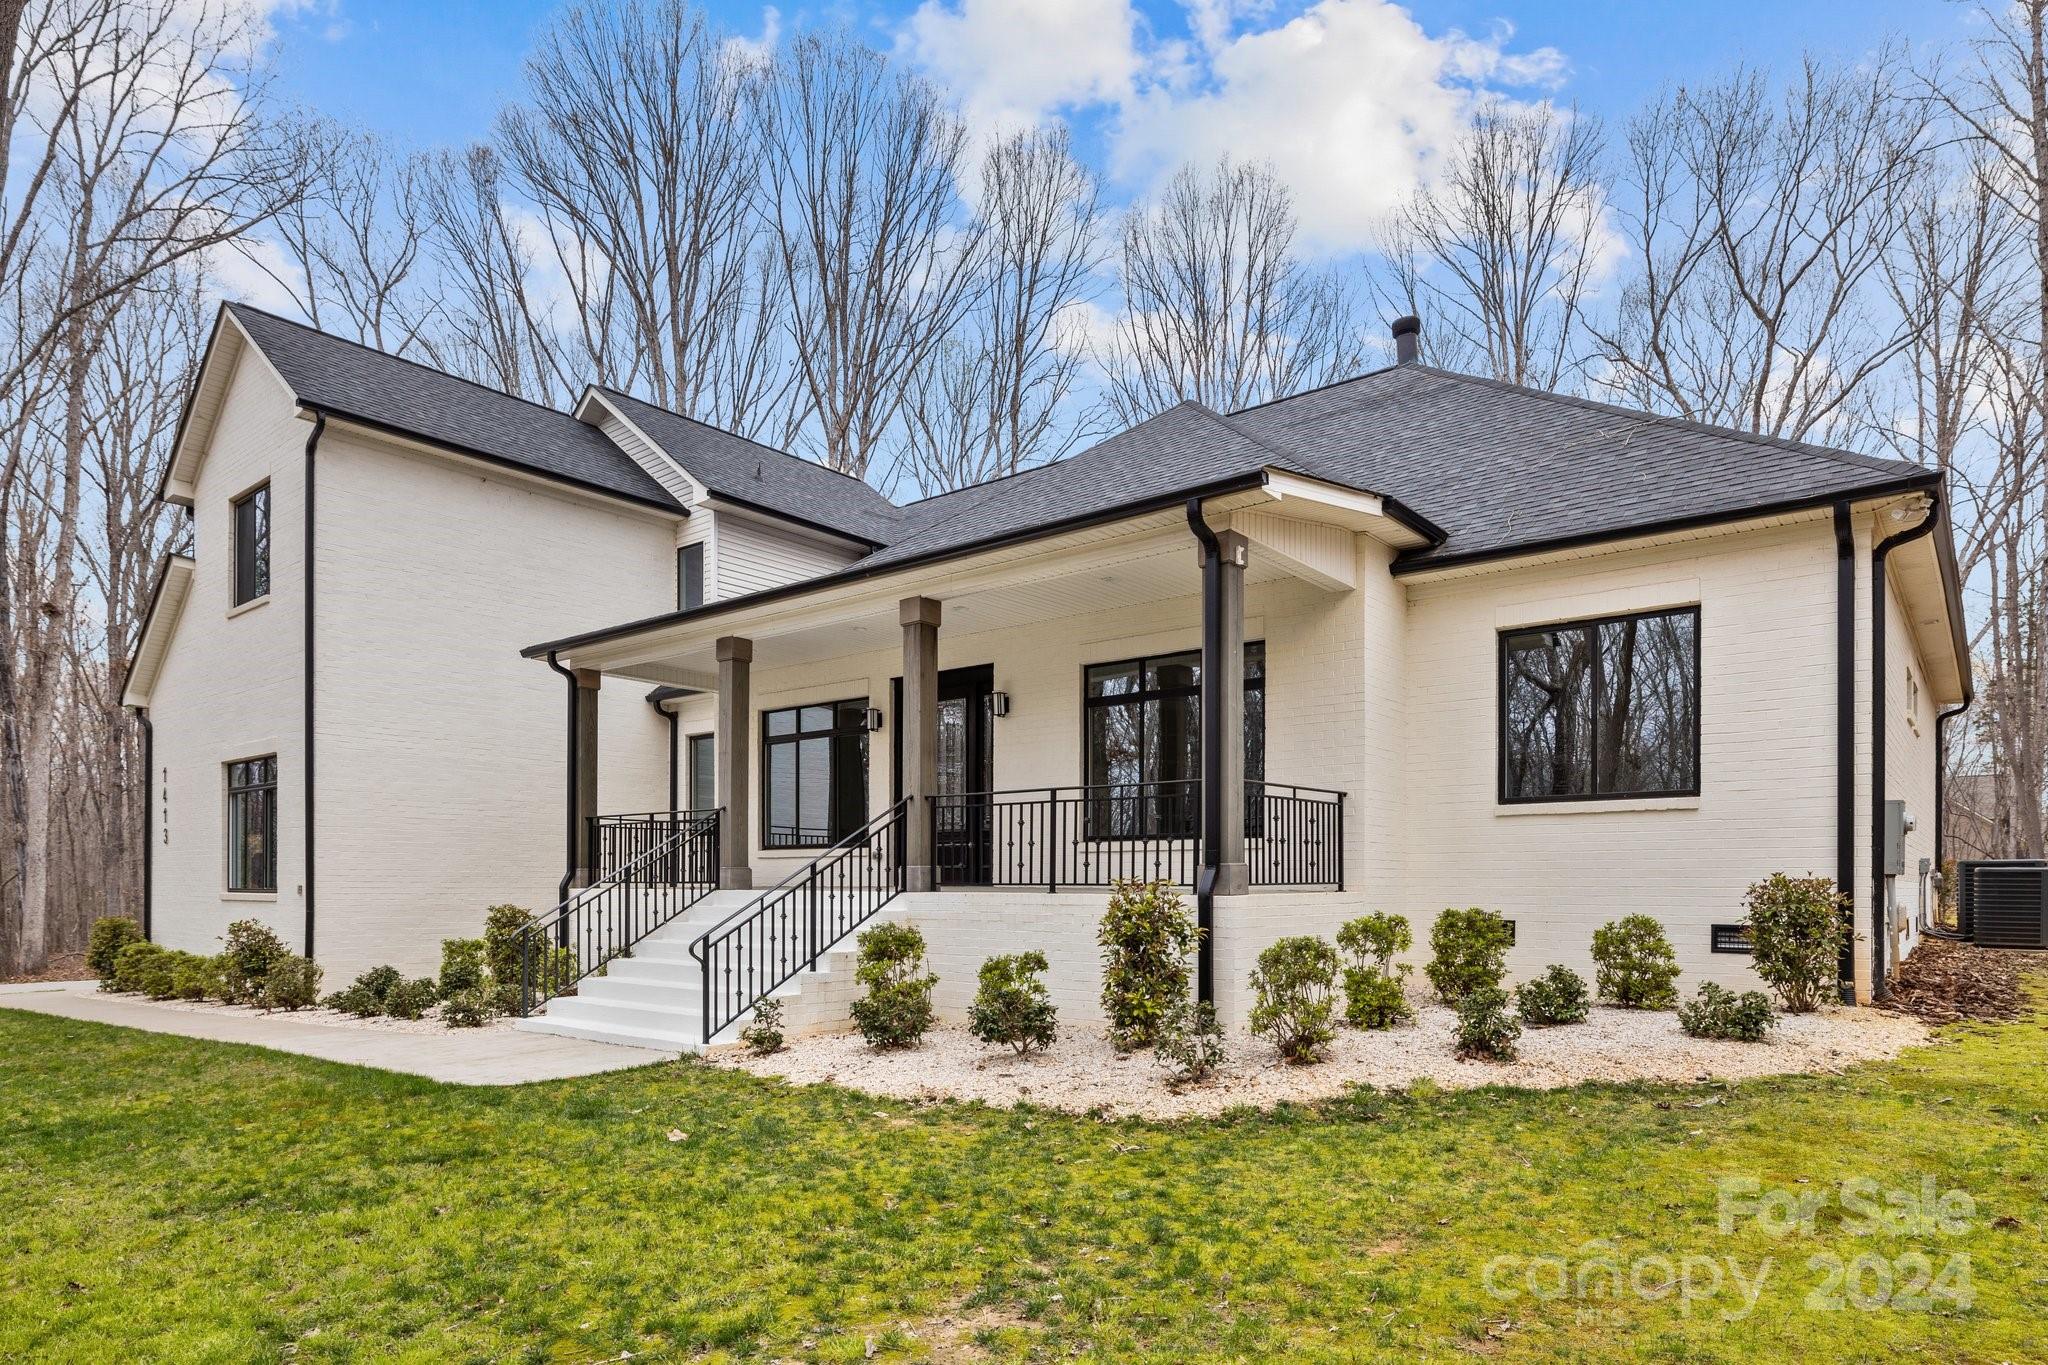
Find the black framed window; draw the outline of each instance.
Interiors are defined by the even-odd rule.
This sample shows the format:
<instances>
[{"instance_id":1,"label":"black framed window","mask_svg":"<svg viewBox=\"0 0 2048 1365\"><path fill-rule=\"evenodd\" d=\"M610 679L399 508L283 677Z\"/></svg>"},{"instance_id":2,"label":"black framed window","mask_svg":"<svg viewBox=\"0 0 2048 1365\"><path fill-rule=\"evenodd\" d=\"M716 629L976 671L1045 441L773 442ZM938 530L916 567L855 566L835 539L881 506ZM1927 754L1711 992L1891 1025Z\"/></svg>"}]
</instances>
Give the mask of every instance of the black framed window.
<instances>
[{"instance_id":1,"label":"black framed window","mask_svg":"<svg viewBox=\"0 0 2048 1365\"><path fill-rule=\"evenodd\" d=\"M704 545L700 542L679 547L677 551L677 609L690 610L703 606L704 601Z\"/></svg>"},{"instance_id":2,"label":"black framed window","mask_svg":"<svg viewBox=\"0 0 2048 1365\"><path fill-rule=\"evenodd\" d=\"M716 805L713 736L707 733L688 736L686 742L687 805L689 809L701 811L712 809Z\"/></svg>"},{"instance_id":3,"label":"black framed window","mask_svg":"<svg viewBox=\"0 0 2048 1365\"><path fill-rule=\"evenodd\" d=\"M234 550L234 605L240 605L267 595L270 588L269 560L270 552L270 487L265 482L232 502L232 515Z\"/></svg>"},{"instance_id":4,"label":"black framed window","mask_svg":"<svg viewBox=\"0 0 2048 1365\"><path fill-rule=\"evenodd\" d=\"M1500 636L1500 800L1504 803L1695 794L1699 793L1700 709L1699 609L1694 607L1503 631Z\"/></svg>"},{"instance_id":5,"label":"black framed window","mask_svg":"<svg viewBox=\"0 0 2048 1365\"><path fill-rule=\"evenodd\" d=\"M1201 653L1191 651L1088 666L1085 671L1084 702L1085 783L1097 789L1088 806L1088 838L1193 836L1199 824ZM1245 645L1244 719L1245 775L1248 780L1263 780L1265 724L1263 641Z\"/></svg>"},{"instance_id":6,"label":"black framed window","mask_svg":"<svg viewBox=\"0 0 2048 1365\"><path fill-rule=\"evenodd\" d=\"M226 852L228 890L232 892L276 892L276 793L277 765L275 755L233 762L226 765L227 795Z\"/></svg>"},{"instance_id":7,"label":"black framed window","mask_svg":"<svg viewBox=\"0 0 2048 1365\"><path fill-rule=\"evenodd\" d=\"M860 828L867 820L868 762L867 699L859 698L762 712L762 838L765 849L826 847Z\"/></svg>"}]
</instances>

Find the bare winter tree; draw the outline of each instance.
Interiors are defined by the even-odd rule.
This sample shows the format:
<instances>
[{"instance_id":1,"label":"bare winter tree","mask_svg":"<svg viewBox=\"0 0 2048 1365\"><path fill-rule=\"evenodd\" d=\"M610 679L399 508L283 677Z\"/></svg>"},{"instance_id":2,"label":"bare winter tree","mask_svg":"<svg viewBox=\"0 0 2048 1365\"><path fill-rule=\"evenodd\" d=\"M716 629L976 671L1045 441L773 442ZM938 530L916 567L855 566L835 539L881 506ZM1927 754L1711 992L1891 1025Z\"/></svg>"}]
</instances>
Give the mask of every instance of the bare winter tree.
<instances>
[{"instance_id":1,"label":"bare winter tree","mask_svg":"<svg viewBox=\"0 0 2048 1365\"><path fill-rule=\"evenodd\" d=\"M605 319L613 334L581 337L593 378L641 392L658 404L748 433L784 430L788 418L776 408L794 388L780 343L780 293L762 273L770 263L756 202L760 161L750 88L761 76L700 13L681 0L636 1L620 8L572 9L544 34L526 66L527 97L500 116L498 142L505 163L542 219L565 276L575 317Z\"/></svg>"},{"instance_id":2,"label":"bare winter tree","mask_svg":"<svg viewBox=\"0 0 2048 1365\"><path fill-rule=\"evenodd\" d=\"M1381 252L1386 264L1374 289L1383 302L1428 319L1424 342L1444 354L1475 357L1493 379L1554 390L1571 387L1585 355L1581 346L1585 310L1601 261L1605 199L1600 121L1546 104L1522 109L1494 104L1480 108L1437 180L1422 189L1393 219Z\"/></svg>"},{"instance_id":3,"label":"bare winter tree","mask_svg":"<svg viewBox=\"0 0 2048 1365\"><path fill-rule=\"evenodd\" d=\"M1120 425L1132 425L1187 399L1226 412L1327 381L1358 368L1361 353L1347 293L1334 275L1304 266L1291 251L1297 225L1288 191L1269 168L1223 160L1207 173L1185 166L1170 180L1157 204L1136 207L1125 215L1118 265L1124 311L1097 356L1105 375L1104 400L1108 415Z\"/></svg>"},{"instance_id":4,"label":"bare winter tree","mask_svg":"<svg viewBox=\"0 0 2048 1365\"><path fill-rule=\"evenodd\" d=\"M1074 309L1088 298L1099 255L1100 183L1074 156L1065 130L1016 132L993 143L983 158L978 216L985 233L984 280L960 334L946 341L936 361L922 370L907 408L903 466L926 495L987 481L1063 455L1086 431L1067 410L1085 356Z\"/></svg>"},{"instance_id":5,"label":"bare winter tree","mask_svg":"<svg viewBox=\"0 0 2048 1365\"><path fill-rule=\"evenodd\" d=\"M1597 350L1611 388L1631 402L1701 420L1792 438L1839 438L1850 424L1855 398L1910 342L1911 322L1886 309L1874 278L1914 191L1927 140L1925 115L1901 97L1902 71L1896 55L1886 51L1852 69L1833 70L1809 58L1786 90L1774 94L1763 72L1742 69L1718 84L1667 95L1631 122L1614 205L1636 271L1623 292L1617 317L1597 330Z\"/></svg>"},{"instance_id":6,"label":"bare winter tree","mask_svg":"<svg viewBox=\"0 0 2048 1365\"><path fill-rule=\"evenodd\" d=\"M67 648L77 615L85 456L93 415L89 405L92 374L114 317L132 298L159 285L167 271L237 237L302 192L304 175L296 154L261 118L262 89L248 65L255 23L246 13L176 0L53 0L65 38L40 67L48 96L32 93L21 106L34 165L21 237L0 251L19 250L7 263L25 281L8 292L33 295L36 304L12 314L24 327L7 349L10 370L0 374L0 401L12 397L37 367L54 370L46 411L33 414L35 437L50 443L47 457L21 466L35 475L18 504L44 518L47 556L34 601L7 608L12 633L0 665L18 712L15 746L0 756L0 766L24 794L15 850L21 885L10 918L11 970L36 972L44 961L50 898L51 821L62 699L74 679L67 673ZM9 574L10 588L29 576Z\"/></svg>"},{"instance_id":7,"label":"bare winter tree","mask_svg":"<svg viewBox=\"0 0 2048 1365\"><path fill-rule=\"evenodd\" d=\"M568 363L535 263L535 249L506 201L500 157L488 147L476 146L464 153L442 152L432 157L424 181L430 244L440 267L442 296L438 325L424 343L434 364L499 390L540 402L565 400L579 388L576 364ZM610 300L592 291L595 313L582 321L596 335L609 331Z\"/></svg>"},{"instance_id":8,"label":"bare winter tree","mask_svg":"<svg viewBox=\"0 0 2048 1365\"><path fill-rule=\"evenodd\" d=\"M2048 840L2048 609L2048 471L2041 448L2048 431L2048 0L2020 0L1977 8L1980 35L1955 70L1936 69L1924 80L1922 94L1958 124L1981 158L1983 186L2005 216L1999 232L2017 257L2013 318L1997 332L1981 400L1992 434L1987 468L1965 471L1977 514L1968 542L1979 557L1990 603L1981 633L1990 673L1982 680L1973 729L1998 795L1995 830L1997 856L2042 856Z\"/></svg>"},{"instance_id":9,"label":"bare winter tree","mask_svg":"<svg viewBox=\"0 0 2048 1365\"><path fill-rule=\"evenodd\" d=\"M980 231L961 211L956 190L966 149L963 125L928 82L892 68L885 58L848 36L811 34L798 38L780 55L754 101L763 139L764 219L772 232L789 304L787 326L815 426L821 462L842 472L864 477L919 375L970 303L979 273Z\"/></svg>"},{"instance_id":10,"label":"bare winter tree","mask_svg":"<svg viewBox=\"0 0 2048 1365\"><path fill-rule=\"evenodd\" d=\"M421 157L400 154L381 138L317 119L298 130L309 172L307 191L280 211L263 236L251 236L236 242L240 252L289 294L311 325L401 356L416 351L433 318L436 305L425 278L427 225L421 181L425 170Z\"/></svg>"}]
</instances>

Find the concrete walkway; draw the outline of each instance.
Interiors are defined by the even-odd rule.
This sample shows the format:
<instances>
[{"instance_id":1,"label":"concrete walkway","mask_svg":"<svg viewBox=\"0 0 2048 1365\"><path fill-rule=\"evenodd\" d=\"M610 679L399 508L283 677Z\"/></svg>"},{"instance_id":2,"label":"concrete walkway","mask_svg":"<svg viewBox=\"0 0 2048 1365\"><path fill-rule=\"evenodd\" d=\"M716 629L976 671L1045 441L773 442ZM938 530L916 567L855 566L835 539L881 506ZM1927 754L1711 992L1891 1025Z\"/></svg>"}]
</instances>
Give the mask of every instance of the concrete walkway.
<instances>
[{"instance_id":1,"label":"concrete walkway","mask_svg":"<svg viewBox=\"0 0 2048 1365\"><path fill-rule=\"evenodd\" d=\"M245 1044L365 1067L422 1076L441 1082L474 1085L509 1085L589 1075L670 1060L674 1053L498 1028L414 1033L309 1022L286 1013L218 1012L172 1008L132 996L103 994L90 981L0 985L0 1007L201 1039Z\"/></svg>"}]
</instances>

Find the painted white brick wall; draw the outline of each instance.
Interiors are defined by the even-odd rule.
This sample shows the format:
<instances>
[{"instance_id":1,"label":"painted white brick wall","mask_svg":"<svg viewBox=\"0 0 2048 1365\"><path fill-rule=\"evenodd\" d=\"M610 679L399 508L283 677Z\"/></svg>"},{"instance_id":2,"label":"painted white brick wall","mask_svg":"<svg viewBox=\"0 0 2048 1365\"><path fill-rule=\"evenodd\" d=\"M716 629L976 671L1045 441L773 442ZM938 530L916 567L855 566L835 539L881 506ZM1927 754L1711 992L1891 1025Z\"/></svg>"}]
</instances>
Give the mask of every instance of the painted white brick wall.
<instances>
[{"instance_id":1,"label":"painted white brick wall","mask_svg":"<svg viewBox=\"0 0 2048 1365\"><path fill-rule=\"evenodd\" d=\"M250 348L242 353L194 498L195 562L193 587L153 694L156 830L152 931L157 942L187 951L216 952L227 923L246 917L265 921L294 949L303 945L302 695L300 591L303 557L303 447L311 426L294 418L289 392ZM225 762L273 753L278 759L278 892L273 895L229 895L225 890ZM234 610L230 501L267 477L271 486L270 596L261 605Z\"/></svg>"},{"instance_id":2,"label":"painted white brick wall","mask_svg":"<svg viewBox=\"0 0 2048 1365\"><path fill-rule=\"evenodd\" d=\"M519 657L526 644L590 628L594 620L651 615L672 607L674 519L585 498L541 484L331 431L320 447L318 721L320 826L319 957L335 980L387 959L411 972L435 965L439 939L480 933L484 908L505 901L541 910L552 904L564 863L565 682L542 663ZM647 687L612 678L601 688L599 806L608 813L651 810L667 806L667 726L645 701Z\"/></svg>"}]
</instances>

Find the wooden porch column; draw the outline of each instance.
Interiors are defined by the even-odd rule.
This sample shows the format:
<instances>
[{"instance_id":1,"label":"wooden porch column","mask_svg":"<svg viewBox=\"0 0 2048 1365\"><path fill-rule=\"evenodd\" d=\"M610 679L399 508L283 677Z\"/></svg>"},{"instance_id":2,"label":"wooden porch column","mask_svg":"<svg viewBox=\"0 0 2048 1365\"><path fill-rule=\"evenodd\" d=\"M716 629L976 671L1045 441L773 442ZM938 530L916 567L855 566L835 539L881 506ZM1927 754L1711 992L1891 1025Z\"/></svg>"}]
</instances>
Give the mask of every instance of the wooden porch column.
<instances>
[{"instance_id":1,"label":"wooden porch column","mask_svg":"<svg viewBox=\"0 0 2048 1365\"><path fill-rule=\"evenodd\" d=\"M750 639L729 636L716 640L715 651L719 674L714 746L715 799L722 812L720 820L719 885L722 889L750 889L752 885L750 861L752 799L750 777L751 739L750 667L754 652Z\"/></svg>"},{"instance_id":2,"label":"wooden porch column","mask_svg":"<svg viewBox=\"0 0 2048 1365\"><path fill-rule=\"evenodd\" d=\"M1203 669L1203 778L1216 784L1221 797L1215 808L1218 828L1204 833L1216 841L1214 895L1243 895L1249 891L1249 869L1246 848L1246 797L1244 755L1244 578L1249 548L1242 533L1217 532L1219 581L1213 599L1218 619L1205 622Z\"/></svg>"},{"instance_id":3,"label":"wooden porch column","mask_svg":"<svg viewBox=\"0 0 2048 1365\"><path fill-rule=\"evenodd\" d=\"M911 801L906 813L905 848L905 890L922 893L936 889L931 802L937 788L937 638L941 615L941 602L927 597L909 597L899 603L899 619L903 629L903 714L898 719L901 734L903 792Z\"/></svg>"},{"instance_id":4,"label":"wooden porch column","mask_svg":"<svg viewBox=\"0 0 2048 1365\"><path fill-rule=\"evenodd\" d=\"M593 842L591 822L598 814L599 697L602 675L596 670L577 668L575 672L576 725L577 729L575 791L576 847L576 886L588 886L595 880L598 851Z\"/></svg>"}]
</instances>

